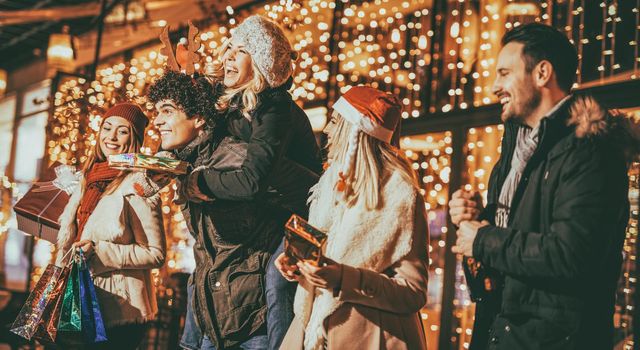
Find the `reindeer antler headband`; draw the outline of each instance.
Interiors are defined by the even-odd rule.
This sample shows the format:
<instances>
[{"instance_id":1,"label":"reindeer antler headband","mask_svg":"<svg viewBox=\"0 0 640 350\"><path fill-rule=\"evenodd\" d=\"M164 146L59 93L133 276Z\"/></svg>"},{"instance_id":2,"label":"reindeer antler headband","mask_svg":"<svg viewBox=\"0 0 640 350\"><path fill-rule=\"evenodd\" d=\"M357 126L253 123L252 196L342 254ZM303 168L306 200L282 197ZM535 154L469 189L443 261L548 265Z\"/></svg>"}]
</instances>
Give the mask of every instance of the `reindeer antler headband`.
<instances>
[{"instance_id":1,"label":"reindeer antler headband","mask_svg":"<svg viewBox=\"0 0 640 350\"><path fill-rule=\"evenodd\" d=\"M198 36L199 30L191 21L188 21L189 29L187 40L188 40L186 48L182 45L178 45L174 54L171 41L169 37L169 25L165 26L160 36L160 40L164 46L160 49L160 53L168 57L167 64L170 70L178 72L183 72L189 75L193 75L195 72L195 63L199 62L201 56L196 52L200 49L201 41Z\"/></svg>"}]
</instances>

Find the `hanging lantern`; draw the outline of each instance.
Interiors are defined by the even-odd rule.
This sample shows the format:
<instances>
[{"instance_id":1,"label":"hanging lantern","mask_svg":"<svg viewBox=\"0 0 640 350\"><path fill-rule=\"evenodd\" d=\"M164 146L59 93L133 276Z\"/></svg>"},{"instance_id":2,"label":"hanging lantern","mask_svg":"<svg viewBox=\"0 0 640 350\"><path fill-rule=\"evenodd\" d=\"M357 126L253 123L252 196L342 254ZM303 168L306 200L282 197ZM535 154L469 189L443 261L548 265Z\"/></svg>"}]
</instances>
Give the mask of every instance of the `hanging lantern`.
<instances>
[{"instance_id":1,"label":"hanging lantern","mask_svg":"<svg viewBox=\"0 0 640 350\"><path fill-rule=\"evenodd\" d=\"M68 32L68 27L64 26L61 34L51 34L49 40L49 45L47 51L47 62L50 67L63 71L73 71L75 68L74 55L75 57L74 51L73 38Z\"/></svg>"},{"instance_id":2,"label":"hanging lantern","mask_svg":"<svg viewBox=\"0 0 640 350\"><path fill-rule=\"evenodd\" d=\"M7 71L0 69L0 97L4 96L7 86Z\"/></svg>"}]
</instances>

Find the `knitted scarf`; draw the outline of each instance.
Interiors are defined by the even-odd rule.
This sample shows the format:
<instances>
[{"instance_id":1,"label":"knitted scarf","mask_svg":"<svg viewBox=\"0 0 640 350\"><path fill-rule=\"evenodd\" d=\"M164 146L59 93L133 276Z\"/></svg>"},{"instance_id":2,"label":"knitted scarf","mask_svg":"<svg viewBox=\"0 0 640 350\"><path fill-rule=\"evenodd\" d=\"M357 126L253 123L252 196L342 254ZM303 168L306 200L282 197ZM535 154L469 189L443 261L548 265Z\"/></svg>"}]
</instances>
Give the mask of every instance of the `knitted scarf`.
<instances>
[{"instance_id":1,"label":"knitted scarf","mask_svg":"<svg viewBox=\"0 0 640 350\"><path fill-rule=\"evenodd\" d=\"M120 174L120 170L110 168L107 162L100 162L94 164L90 170L85 175L86 186L76 215L78 231L77 232L77 238L81 237L82 232L87 220L94 210L108 185Z\"/></svg>"}]
</instances>

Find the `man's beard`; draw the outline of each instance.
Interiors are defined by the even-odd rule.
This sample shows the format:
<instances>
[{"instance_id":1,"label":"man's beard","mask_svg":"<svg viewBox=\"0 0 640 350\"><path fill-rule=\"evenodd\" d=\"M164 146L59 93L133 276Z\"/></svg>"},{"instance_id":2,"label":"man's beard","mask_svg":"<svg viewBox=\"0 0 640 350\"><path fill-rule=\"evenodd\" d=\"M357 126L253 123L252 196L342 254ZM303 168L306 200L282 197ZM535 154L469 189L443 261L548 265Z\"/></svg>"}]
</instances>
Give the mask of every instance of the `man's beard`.
<instances>
[{"instance_id":1,"label":"man's beard","mask_svg":"<svg viewBox=\"0 0 640 350\"><path fill-rule=\"evenodd\" d=\"M537 109L540 104L541 98L541 92L537 89L533 88L528 95L520 94L520 96L525 96L523 102L521 103L520 110L515 109L518 106L513 106L514 111L506 114L503 114L502 118L503 122L511 119L520 123L525 124L525 120ZM524 89L520 92L527 91Z\"/></svg>"}]
</instances>

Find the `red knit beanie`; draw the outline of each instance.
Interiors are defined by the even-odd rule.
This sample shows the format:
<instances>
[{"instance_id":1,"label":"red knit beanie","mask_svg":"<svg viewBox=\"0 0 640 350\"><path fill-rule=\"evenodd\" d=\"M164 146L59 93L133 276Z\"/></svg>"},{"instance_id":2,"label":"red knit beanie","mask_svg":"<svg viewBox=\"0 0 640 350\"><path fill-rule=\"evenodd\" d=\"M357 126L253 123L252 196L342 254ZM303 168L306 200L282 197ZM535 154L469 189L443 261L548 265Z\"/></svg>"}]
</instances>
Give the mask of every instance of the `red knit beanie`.
<instances>
[{"instance_id":1,"label":"red knit beanie","mask_svg":"<svg viewBox=\"0 0 640 350\"><path fill-rule=\"evenodd\" d=\"M141 145L144 140L144 131L149 122L148 119L142 110L138 105L131 103L120 103L111 107L105 114L103 121L113 116L118 116L130 122L132 129Z\"/></svg>"}]
</instances>

